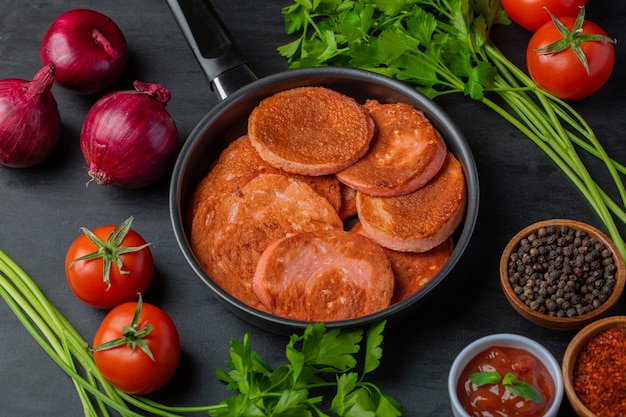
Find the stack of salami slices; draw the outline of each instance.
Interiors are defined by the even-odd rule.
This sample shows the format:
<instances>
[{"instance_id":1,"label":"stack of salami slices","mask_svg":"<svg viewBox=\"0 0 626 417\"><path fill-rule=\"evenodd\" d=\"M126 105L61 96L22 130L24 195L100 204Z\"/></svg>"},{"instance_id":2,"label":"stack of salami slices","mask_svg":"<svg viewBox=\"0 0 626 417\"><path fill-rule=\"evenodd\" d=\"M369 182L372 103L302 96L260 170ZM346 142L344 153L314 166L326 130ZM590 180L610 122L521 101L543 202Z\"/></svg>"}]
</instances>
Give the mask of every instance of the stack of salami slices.
<instances>
[{"instance_id":1,"label":"stack of salami slices","mask_svg":"<svg viewBox=\"0 0 626 417\"><path fill-rule=\"evenodd\" d=\"M427 284L447 261L453 250L452 235L463 219L466 203L465 178L460 164L447 149L444 140L421 111L402 103L381 103L371 99L362 104L350 97L325 87L300 87L278 93L261 101L248 117L248 133L232 142L196 188L187 218L190 225L192 249L207 274L223 289L237 299L261 311L295 320L325 322L350 319L374 313L406 298Z\"/></svg>"}]
</instances>

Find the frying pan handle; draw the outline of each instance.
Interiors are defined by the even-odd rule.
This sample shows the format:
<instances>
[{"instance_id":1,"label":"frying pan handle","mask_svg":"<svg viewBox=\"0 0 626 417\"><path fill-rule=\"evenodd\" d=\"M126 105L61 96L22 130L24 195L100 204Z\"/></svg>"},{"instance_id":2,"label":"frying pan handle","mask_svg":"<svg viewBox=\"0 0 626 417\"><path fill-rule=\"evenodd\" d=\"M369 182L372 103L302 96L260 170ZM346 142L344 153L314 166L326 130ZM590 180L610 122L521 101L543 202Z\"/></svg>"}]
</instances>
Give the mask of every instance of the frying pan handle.
<instances>
[{"instance_id":1,"label":"frying pan handle","mask_svg":"<svg viewBox=\"0 0 626 417\"><path fill-rule=\"evenodd\" d=\"M246 63L234 41L209 0L166 0L183 34L209 81L212 88L219 96L223 100L235 91L257 79Z\"/></svg>"}]
</instances>

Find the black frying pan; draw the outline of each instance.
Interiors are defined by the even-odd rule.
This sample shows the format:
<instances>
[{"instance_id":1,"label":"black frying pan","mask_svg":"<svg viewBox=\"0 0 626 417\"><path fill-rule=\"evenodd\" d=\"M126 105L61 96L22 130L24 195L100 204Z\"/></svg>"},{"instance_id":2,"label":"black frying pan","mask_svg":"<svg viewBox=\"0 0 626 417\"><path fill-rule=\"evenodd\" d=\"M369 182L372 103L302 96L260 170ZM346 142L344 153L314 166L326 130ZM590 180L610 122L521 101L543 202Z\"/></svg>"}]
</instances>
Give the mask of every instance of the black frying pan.
<instances>
[{"instance_id":1,"label":"black frying pan","mask_svg":"<svg viewBox=\"0 0 626 417\"><path fill-rule=\"evenodd\" d=\"M455 233L455 248L449 260L438 274L422 289L410 297L384 310L371 315L349 320L327 323L327 327L353 327L362 326L384 319L392 322L405 316L412 311L449 275L467 247L477 219L479 200L479 182L473 155L463 135L447 114L436 104L405 83L373 73L349 68L323 67L292 70L257 79L249 68L208 0L167 0L172 12L211 85L222 101L207 114L190 134L183 146L175 165L171 182L169 201L171 219L176 239L185 258L196 274L225 306L238 316L261 328L279 333L291 333L296 329L305 327L308 323L281 318L251 308L224 291L202 270L190 247L189 230L185 222L185 214L195 187L208 172L211 164L228 144L246 132L248 115L261 100L280 91L302 86L324 86L348 95L360 102L372 97L383 103L404 102L422 110L442 135L447 145L463 166L468 193L468 203L464 220Z\"/></svg>"}]
</instances>

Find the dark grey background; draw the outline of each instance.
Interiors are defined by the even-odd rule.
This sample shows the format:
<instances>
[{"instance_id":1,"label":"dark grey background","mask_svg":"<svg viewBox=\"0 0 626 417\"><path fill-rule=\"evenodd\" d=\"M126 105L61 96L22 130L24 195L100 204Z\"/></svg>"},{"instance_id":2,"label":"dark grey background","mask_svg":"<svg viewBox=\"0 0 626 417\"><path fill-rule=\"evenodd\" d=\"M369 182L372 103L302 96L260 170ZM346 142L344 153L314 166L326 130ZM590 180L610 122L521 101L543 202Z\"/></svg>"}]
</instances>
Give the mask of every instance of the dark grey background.
<instances>
[{"instance_id":1,"label":"dark grey background","mask_svg":"<svg viewBox=\"0 0 626 417\"><path fill-rule=\"evenodd\" d=\"M21 265L89 342L105 312L85 306L72 295L65 281L63 263L67 248L83 226L93 228L135 216L134 228L150 241L156 261L156 277L144 299L165 309L177 324L182 341L183 355L179 370L170 384L152 397L159 401L179 405L212 404L224 399L228 393L212 372L228 358L229 341L249 331L254 348L271 364L283 363L286 338L262 331L237 318L220 305L187 266L174 240L167 206L169 178L140 191L90 185L77 142L84 115L99 96L79 96L54 87L64 126L61 144L50 159L38 167L20 170L0 168L0 248ZM469 249L445 284L427 303L408 318L386 329L383 362L373 381L403 404L407 416L450 416L446 384L448 370L456 354L472 340L494 332L514 332L539 340L560 360L573 333L539 328L517 315L504 298L498 282L498 262L502 250L513 233L535 221L563 216L602 226L584 199L563 175L532 142L490 110L462 96L439 99L439 104L457 121L474 151L481 183L481 205L477 226ZM66 10L82 7L93 8L111 17L125 33L131 52L131 65L118 87L128 89L133 79L159 83L171 90L173 98L167 107L177 123L181 142L217 101L164 1L148 0L71 1L33 0L18 2L0 0L0 78L30 78L40 67L37 50L43 34L53 19ZM30 337L5 304L0 302L0 416L81 416L83 411L70 380ZM285 63L275 48L290 40L284 33L281 9L288 1L214 0L214 4L259 77L285 70ZM625 54L622 42L617 44L617 64L612 78L600 93L573 104L593 127L607 150L618 160L626 161ZM601 25L610 35L626 43L626 1L595 0L588 5L587 18ZM493 37L511 59L523 66L523 56L530 33L513 26L498 29ZM562 416L573 415L565 399ZM623 298L614 314L626 312Z\"/></svg>"}]
</instances>

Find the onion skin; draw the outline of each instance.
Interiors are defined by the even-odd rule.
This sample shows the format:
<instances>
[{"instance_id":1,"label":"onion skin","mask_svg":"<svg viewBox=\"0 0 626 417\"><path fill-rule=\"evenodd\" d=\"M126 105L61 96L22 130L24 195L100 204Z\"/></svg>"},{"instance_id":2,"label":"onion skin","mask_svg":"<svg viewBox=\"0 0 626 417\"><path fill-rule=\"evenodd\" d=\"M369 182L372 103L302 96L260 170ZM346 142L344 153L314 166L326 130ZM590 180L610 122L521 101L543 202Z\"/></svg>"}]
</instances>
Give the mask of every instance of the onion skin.
<instances>
[{"instance_id":1,"label":"onion skin","mask_svg":"<svg viewBox=\"0 0 626 417\"><path fill-rule=\"evenodd\" d=\"M80 147L87 164L86 168L93 181L103 185L114 185L124 188L139 188L152 184L160 179L169 169L174 159L178 137L177 126L164 107L170 98L170 92L161 85L134 81L135 90L116 91L103 97L94 104L87 114L80 135Z\"/></svg>"},{"instance_id":2,"label":"onion skin","mask_svg":"<svg viewBox=\"0 0 626 417\"><path fill-rule=\"evenodd\" d=\"M39 48L40 62L44 64L52 63L57 66L55 83L64 88L79 94L90 94L101 92L110 87L121 77L127 65L128 59L128 47L124 35L116 24L110 18L99 12L88 9L73 9L63 13L54 20L45 33Z\"/></svg>"},{"instance_id":3,"label":"onion skin","mask_svg":"<svg viewBox=\"0 0 626 417\"><path fill-rule=\"evenodd\" d=\"M55 76L55 67L52 63L41 68L34 76L32 81L14 78L0 80L0 165L13 168L24 168L31 167L47 159L57 146L59 140L62 124L56 101L51 90Z\"/></svg>"}]
</instances>

